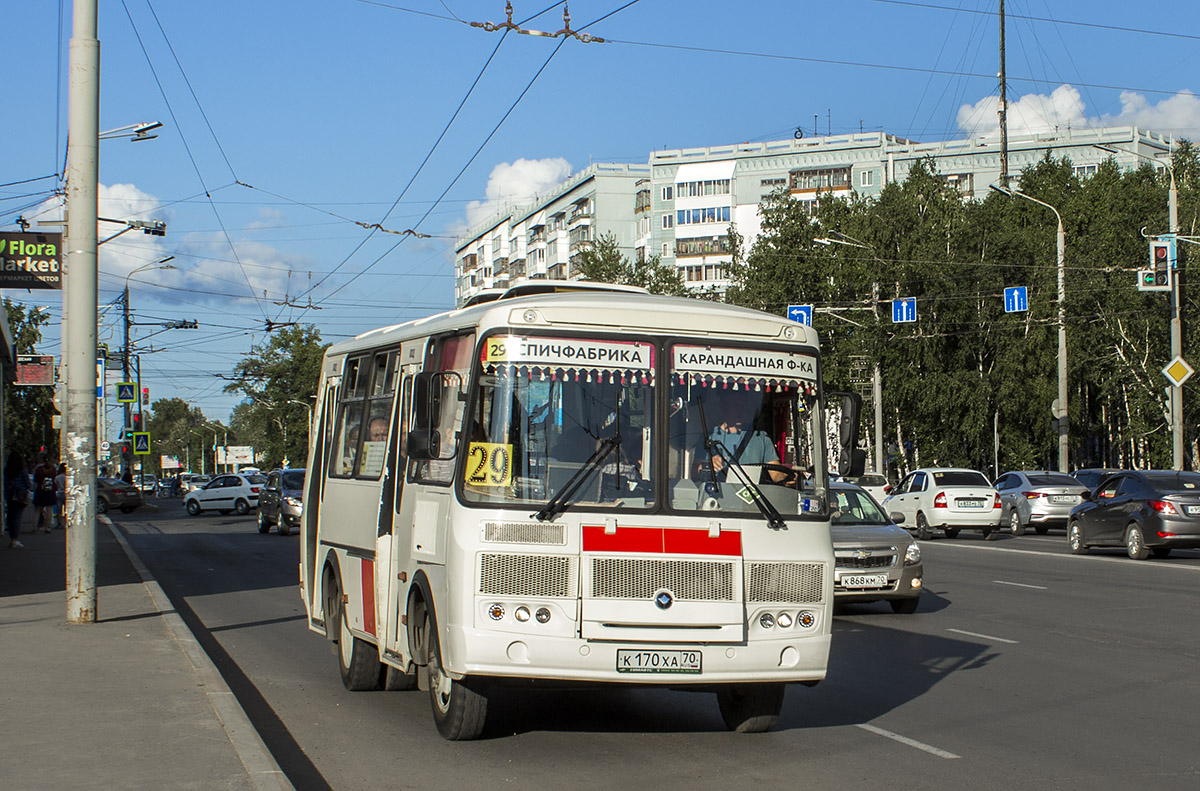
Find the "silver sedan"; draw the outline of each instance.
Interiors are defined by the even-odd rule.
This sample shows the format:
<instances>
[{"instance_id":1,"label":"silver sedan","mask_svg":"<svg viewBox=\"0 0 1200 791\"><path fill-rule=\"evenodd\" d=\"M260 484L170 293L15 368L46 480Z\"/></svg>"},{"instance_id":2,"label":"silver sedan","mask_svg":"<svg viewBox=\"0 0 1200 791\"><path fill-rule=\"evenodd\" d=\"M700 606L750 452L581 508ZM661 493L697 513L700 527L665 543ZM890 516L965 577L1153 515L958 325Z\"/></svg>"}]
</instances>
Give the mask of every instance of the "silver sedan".
<instances>
[{"instance_id":1,"label":"silver sedan","mask_svg":"<svg viewBox=\"0 0 1200 791\"><path fill-rule=\"evenodd\" d=\"M1002 508L1002 522L1007 525L1013 535L1022 535L1028 527L1033 527L1038 534L1045 534L1050 527L1066 527L1071 509L1083 501L1082 496L1089 489L1078 480L1066 474L1050 471L1012 471L999 476L994 485L1001 498Z\"/></svg>"}]
</instances>

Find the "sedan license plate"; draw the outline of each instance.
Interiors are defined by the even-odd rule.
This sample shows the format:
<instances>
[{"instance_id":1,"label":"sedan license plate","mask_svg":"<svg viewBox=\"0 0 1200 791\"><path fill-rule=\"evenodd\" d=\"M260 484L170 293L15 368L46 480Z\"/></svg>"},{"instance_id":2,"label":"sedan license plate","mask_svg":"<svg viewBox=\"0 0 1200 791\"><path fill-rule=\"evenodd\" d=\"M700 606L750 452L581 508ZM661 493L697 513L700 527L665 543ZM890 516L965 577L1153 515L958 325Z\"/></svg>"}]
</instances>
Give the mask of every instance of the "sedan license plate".
<instances>
[{"instance_id":1,"label":"sedan license plate","mask_svg":"<svg viewBox=\"0 0 1200 791\"><path fill-rule=\"evenodd\" d=\"M957 499L956 503L959 507L966 508L983 508L985 501L982 499Z\"/></svg>"},{"instance_id":2,"label":"sedan license plate","mask_svg":"<svg viewBox=\"0 0 1200 791\"><path fill-rule=\"evenodd\" d=\"M671 651L618 649L616 657L616 670L620 673L663 673L700 674L702 655L700 650L679 650Z\"/></svg>"},{"instance_id":3,"label":"sedan license plate","mask_svg":"<svg viewBox=\"0 0 1200 791\"><path fill-rule=\"evenodd\" d=\"M1076 496L1072 495L1054 495L1050 498L1052 503L1072 503L1076 502Z\"/></svg>"},{"instance_id":4,"label":"sedan license plate","mask_svg":"<svg viewBox=\"0 0 1200 791\"><path fill-rule=\"evenodd\" d=\"M1200 514L1200 505L1186 505L1186 513L1193 515Z\"/></svg>"},{"instance_id":5,"label":"sedan license plate","mask_svg":"<svg viewBox=\"0 0 1200 791\"><path fill-rule=\"evenodd\" d=\"M879 574L877 575L842 575L839 581L843 588L849 589L878 588L887 586L888 582L887 574Z\"/></svg>"}]
</instances>

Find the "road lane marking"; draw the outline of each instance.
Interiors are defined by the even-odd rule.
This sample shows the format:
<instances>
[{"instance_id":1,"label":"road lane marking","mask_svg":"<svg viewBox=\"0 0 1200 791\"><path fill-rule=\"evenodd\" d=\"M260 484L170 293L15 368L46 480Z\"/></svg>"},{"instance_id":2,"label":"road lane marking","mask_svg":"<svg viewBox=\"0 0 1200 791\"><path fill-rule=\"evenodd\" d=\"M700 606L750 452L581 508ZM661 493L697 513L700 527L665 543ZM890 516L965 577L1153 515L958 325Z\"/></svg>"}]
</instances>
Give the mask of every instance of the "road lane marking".
<instances>
[{"instance_id":1,"label":"road lane marking","mask_svg":"<svg viewBox=\"0 0 1200 791\"><path fill-rule=\"evenodd\" d=\"M968 636L1009 644L1019 644L1019 641L1003 638L985 634L956 629L950 627L947 631Z\"/></svg>"},{"instance_id":2,"label":"road lane marking","mask_svg":"<svg viewBox=\"0 0 1200 791\"><path fill-rule=\"evenodd\" d=\"M1200 565L1183 565L1172 561L1189 559L1183 557L1150 561L1132 561L1126 557L1115 555L1108 556L1091 554L1087 555L1064 554L1064 553L1006 548L1002 547L976 546L960 543L939 542L925 542L921 544L923 552L932 547L978 551L1018 554L1067 559L1073 561L1096 563L1104 562L1121 564L1127 568L1144 569L1172 569L1200 573ZM1105 547L1102 549L1119 550L1122 547Z\"/></svg>"},{"instance_id":3,"label":"road lane marking","mask_svg":"<svg viewBox=\"0 0 1200 791\"><path fill-rule=\"evenodd\" d=\"M945 759L956 759L960 756L887 730L866 723L856 724L856 727L926 752Z\"/></svg>"},{"instance_id":4,"label":"road lane marking","mask_svg":"<svg viewBox=\"0 0 1200 791\"><path fill-rule=\"evenodd\" d=\"M998 584L1041 590L1048 590L1048 587L1000 580L993 580L994 584Z\"/></svg>"}]
</instances>

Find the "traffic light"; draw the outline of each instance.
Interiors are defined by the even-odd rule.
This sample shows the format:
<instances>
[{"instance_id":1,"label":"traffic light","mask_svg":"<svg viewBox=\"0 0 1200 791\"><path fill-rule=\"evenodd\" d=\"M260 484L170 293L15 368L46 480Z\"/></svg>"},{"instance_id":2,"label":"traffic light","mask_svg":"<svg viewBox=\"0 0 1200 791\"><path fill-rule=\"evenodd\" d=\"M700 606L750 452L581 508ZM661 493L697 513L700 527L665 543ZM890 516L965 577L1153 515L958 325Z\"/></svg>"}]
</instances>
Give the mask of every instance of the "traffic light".
<instances>
[{"instance_id":1,"label":"traffic light","mask_svg":"<svg viewBox=\"0 0 1200 791\"><path fill-rule=\"evenodd\" d=\"M1170 291L1172 286L1175 257L1175 248L1173 239L1154 239L1149 242L1150 260L1151 268L1139 270L1138 289L1144 291Z\"/></svg>"},{"instance_id":2,"label":"traffic light","mask_svg":"<svg viewBox=\"0 0 1200 791\"><path fill-rule=\"evenodd\" d=\"M142 388L142 404L148 406L150 402L149 395L149 388Z\"/></svg>"},{"instance_id":3,"label":"traffic light","mask_svg":"<svg viewBox=\"0 0 1200 791\"><path fill-rule=\"evenodd\" d=\"M132 425L130 432L131 439L133 433L140 432L143 430L142 425L142 416L139 412L134 412L131 417Z\"/></svg>"}]
</instances>

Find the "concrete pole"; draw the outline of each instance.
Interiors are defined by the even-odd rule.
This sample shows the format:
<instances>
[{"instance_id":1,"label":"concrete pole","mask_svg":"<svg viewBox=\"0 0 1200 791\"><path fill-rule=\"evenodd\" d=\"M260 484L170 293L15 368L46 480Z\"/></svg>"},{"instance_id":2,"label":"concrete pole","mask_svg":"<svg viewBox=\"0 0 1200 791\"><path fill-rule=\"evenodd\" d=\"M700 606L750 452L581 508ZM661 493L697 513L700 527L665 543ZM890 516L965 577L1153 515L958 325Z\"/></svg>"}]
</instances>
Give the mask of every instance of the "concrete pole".
<instances>
[{"instance_id":1,"label":"concrete pole","mask_svg":"<svg viewBox=\"0 0 1200 791\"><path fill-rule=\"evenodd\" d=\"M1067 369L1067 340L1065 322L1065 273L1064 269L1065 233L1061 218L1055 210L1058 221L1056 240L1057 286L1058 296L1058 359L1059 449L1059 472L1069 473L1069 419Z\"/></svg>"},{"instance_id":2,"label":"concrete pole","mask_svg":"<svg viewBox=\"0 0 1200 791\"><path fill-rule=\"evenodd\" d=\"M123 294L123 321L124 337L123 341L122 382L129 382L131 374L130 361L131 350L130 337L131 324L128 279ZM122 439L124 439L125 427L131 426L131 406L127 401L123 406L123 416ZM132 472L131 456L127 451L121 454L121 473Z\"/></svg>"},{"instance_id":3,"label":"concrete pole","mask_svg":"<svg viewBox=\"0 0 1200 791\"><path fill-rule=\"evenodd\" d=\"M65 279L67 286L64 316L71 318L66 328L66 407L67 445L63 450L68 466L66 510L67 538L66 564L67 622L75 624L96 622L96 521L95 517L96 447L97 265L99 84L100 51L97 36L97 0L74 0L72 37L69 50L69 129L67 185L68 234Z\"/></svg>"},{"instance_id":4,"label":"concrete pole","mask_svg":"<svg viewBox=\"0 0 1200 791\"><path fill-rule=\"evenodd\" d=\"M1182 471L1184 458L1183 406L1182 387L1171 386L1170 406L1172 419L1173 469ZM1180 277L1182 269L1177 266L1171 273L1170 322L1171 360L1182 356L1182 334L1180 310ZM1170 168L1169 206L1169 233L1178 234L1177 217L1177 191L1173 168Z\"/></svg>"}]
</instances>

